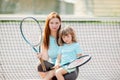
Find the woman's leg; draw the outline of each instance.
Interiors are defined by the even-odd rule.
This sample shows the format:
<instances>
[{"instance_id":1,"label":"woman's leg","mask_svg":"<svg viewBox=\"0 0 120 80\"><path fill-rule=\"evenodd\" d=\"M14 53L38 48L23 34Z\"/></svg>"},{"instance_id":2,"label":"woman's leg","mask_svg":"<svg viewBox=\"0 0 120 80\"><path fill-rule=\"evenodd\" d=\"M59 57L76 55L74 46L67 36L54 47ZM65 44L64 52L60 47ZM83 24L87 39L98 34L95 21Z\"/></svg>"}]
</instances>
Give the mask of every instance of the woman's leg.
<instances>
[{"instance_id":1,"label":"woman's leg","mask_svg":"<svg viewBox=\"0 0 120 80\"><path fill-rule=\"evenodd\" d=\"M56 76L58 80L65 80L63 75L67 73L67 71L65 69L61 68L57 69L55 72L55 76Z\"/></svg>"},{"instance_id":2,"label":"woman's leg","mask_svg":"<svg viewBox=\"0 0 120 80\"><path fill-rule=\"evenodd\" d=\"M50 70L50 72L49 70L43 79L44 80L52 80L52 77L55 76L54 70Z\"/></svg>"},{"instance_id":3,"label":"woman's leg","mask_svg":"<svg viewBox=\"0 0 120 80\"><path fill-rule=\"evenodd\" d=\"M47 74L47 72L38 72L41 78L44 79Z\"/></svg>"},{"instance_id":4,"label":"woman's leg","mask_svg":"<svg viewBox=\"0 0 120 80\"><path fill-rule=\"evenodd\" d=\"M42 79L50 80L49 79L49 77L52 78L51 76L53 76L53 71L49 69L54 66L53 64L46 61L44 61L46 68L46 70L48 71L44 72L40 63L37 67L37 69L39 74ZM51 74L50 75L50 73L51 73Z\"/></svg>"}]
</instances>

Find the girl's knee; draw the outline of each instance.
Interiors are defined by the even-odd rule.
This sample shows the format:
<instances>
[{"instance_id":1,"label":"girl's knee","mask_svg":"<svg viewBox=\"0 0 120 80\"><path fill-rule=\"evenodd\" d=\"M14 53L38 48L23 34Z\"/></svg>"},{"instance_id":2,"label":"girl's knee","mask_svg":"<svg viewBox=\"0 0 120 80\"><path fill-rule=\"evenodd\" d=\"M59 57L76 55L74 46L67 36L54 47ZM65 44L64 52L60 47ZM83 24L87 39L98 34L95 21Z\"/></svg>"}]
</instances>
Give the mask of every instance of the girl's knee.
<instances>
[{"instance_id":1,"label":"girl's knee","mask_svg":"<svg viewBox=\"0 0 120 80\"><path fill-rule=\"evenodd\" d=\"M61 72L58 68L55 72L55 76L57 76L61 75Z\"/></svg>"}]
</instances>

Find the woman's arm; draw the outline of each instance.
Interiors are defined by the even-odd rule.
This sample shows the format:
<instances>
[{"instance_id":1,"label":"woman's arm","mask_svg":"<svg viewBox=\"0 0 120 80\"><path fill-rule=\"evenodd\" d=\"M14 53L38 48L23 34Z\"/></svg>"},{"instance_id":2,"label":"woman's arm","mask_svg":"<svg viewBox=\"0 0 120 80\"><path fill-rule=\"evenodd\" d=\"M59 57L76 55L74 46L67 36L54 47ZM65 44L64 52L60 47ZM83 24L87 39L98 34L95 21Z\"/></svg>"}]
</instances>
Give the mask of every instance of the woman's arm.
<instances>
[{"instance_id":1,"label":"woman's arm","mask_svg":"<svg viewBox=\"0 0 120 80\"><path fill-rule=\"evenodd\" d=\"M48 57L49 59L48 54L47 52L49 51L45 48L44 47L42 44L41 48L41 52L36 56L40 59L41 58L47 61L48 61Z\"/></svg>"},{"instance_id":2,"label":"woman's arm","mask_svg":"<svg viewBox=\"0 0 120 80\"><path fill-rule=\"evenodd\" d=\"M42 56L41 54L42 59L43 59L47 61L48 61L49 57L48 56L48 51L42 44L41 48L41 52Z\"/></svg>"}]
</instances>

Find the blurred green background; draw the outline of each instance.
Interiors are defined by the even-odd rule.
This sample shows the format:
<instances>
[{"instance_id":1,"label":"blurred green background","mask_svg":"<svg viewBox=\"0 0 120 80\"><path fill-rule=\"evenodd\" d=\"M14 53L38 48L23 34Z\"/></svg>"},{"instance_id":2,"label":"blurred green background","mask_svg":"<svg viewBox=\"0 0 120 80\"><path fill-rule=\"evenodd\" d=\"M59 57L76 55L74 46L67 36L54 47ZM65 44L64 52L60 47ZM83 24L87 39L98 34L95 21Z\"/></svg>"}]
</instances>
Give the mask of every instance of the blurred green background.
<instances>
[{"instance_id":1,"label":"blurred green background","mask_svg":"<svg viewBox=\"0 0 120 80\"><path fill-rule=\"evenodd\" d=\"M55 11L61 14L66 15L84 16L88 16L103 17L120 17L120 0L0 0L0 14L27 14L44 15L50 13L51 11Z\"/></svg>"}]
</instances>

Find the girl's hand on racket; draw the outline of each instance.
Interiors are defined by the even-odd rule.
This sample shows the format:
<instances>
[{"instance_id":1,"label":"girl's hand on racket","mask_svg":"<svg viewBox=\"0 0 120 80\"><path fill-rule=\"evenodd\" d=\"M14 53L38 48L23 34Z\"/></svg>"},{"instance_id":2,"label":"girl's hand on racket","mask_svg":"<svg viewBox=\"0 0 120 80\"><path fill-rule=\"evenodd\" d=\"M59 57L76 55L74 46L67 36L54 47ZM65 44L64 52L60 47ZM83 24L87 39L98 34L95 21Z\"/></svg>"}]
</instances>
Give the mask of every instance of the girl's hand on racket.
<instances>
[{"instance_id":1,"label":"girl's hand on racket","mask_svg":"<svg viewBox=\"0 0 120 80\"><path fill-rule=\"evenodd\" d=\"M60 68L60 65L58 64L54 66L53 65L52 69L56 69Z\"/></svg>"}]
</instances>

